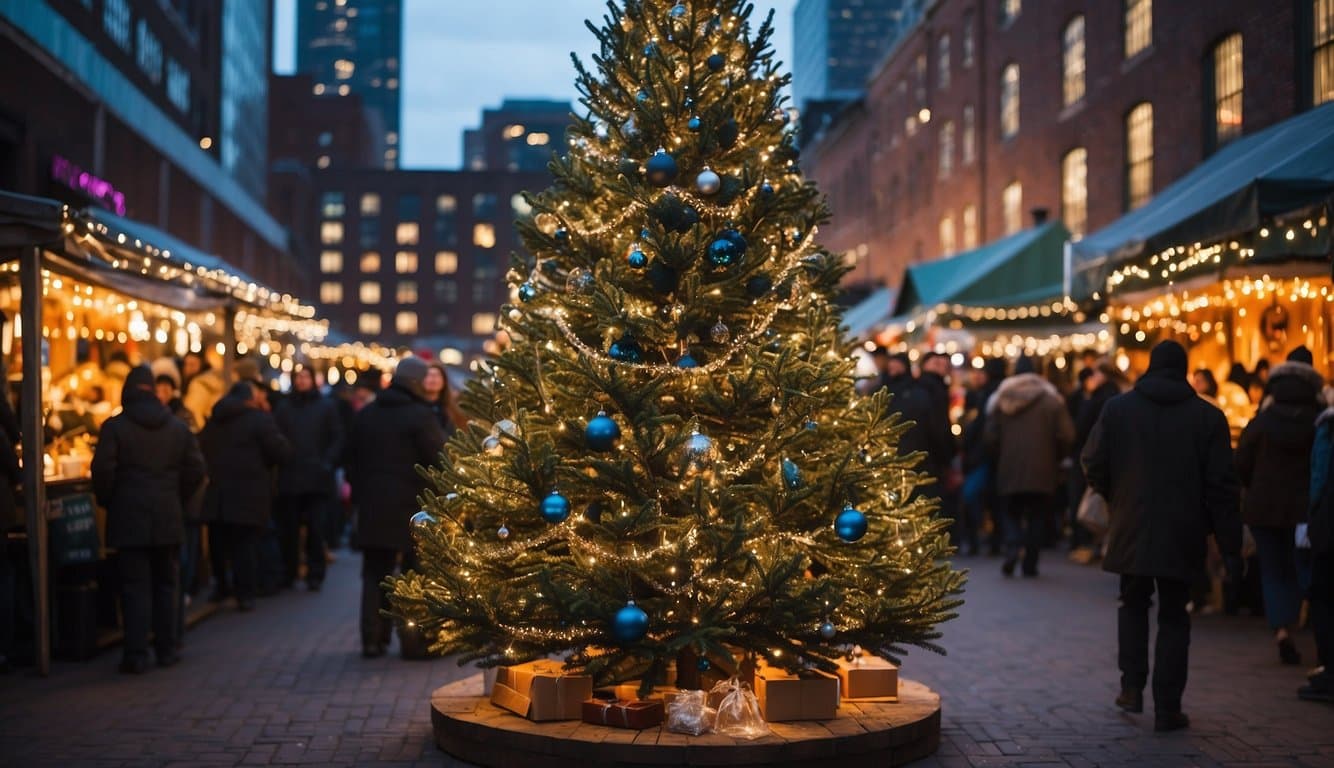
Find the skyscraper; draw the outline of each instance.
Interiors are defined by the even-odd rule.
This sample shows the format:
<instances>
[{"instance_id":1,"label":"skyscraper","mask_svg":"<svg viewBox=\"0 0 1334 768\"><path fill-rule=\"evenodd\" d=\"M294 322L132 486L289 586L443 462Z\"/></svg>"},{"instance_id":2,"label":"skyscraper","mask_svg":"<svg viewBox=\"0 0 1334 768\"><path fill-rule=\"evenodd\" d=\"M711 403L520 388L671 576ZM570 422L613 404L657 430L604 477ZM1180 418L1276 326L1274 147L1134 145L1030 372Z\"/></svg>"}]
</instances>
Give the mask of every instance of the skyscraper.
<instances>
[{"instance_id":1,"label":"skyscraper","mask_svg":"<svg viewBox=\"0 0 1334 768\"><path fill-rule=\"evenodd\" d=\"M384 127L384 168L396 168L399 160L400 92L400 71L402 44L402 0L298 0L296 62L297 72L311 75L314 79L315 94L333 97L357 93L369 111L377 112Z\"/></svg>"},{"instance_id":2,"label":"skyscraper","mask_svg":"<svg viewBox=\"0 0 1334 768\"><path fill-rule=\"evenodd\" d=\"M906 0L799 0L794 13L794 48L793 89L796 106L804 110L808 102L853 99L861 92L866 78L896 40Z\"/></svg>"},{"instance_id":3,"label":"skyscraper","mask_svg":"<svg viewBox=\"0 0 1334 768\"><path fill-rule=\"evenodd\" d=\"M222 167L261 203L265 201L267 168L268 80L272 42L271 25L273 14L272 0L229 0L222 6L219 159Z\"/></svg>"}]
</instances>

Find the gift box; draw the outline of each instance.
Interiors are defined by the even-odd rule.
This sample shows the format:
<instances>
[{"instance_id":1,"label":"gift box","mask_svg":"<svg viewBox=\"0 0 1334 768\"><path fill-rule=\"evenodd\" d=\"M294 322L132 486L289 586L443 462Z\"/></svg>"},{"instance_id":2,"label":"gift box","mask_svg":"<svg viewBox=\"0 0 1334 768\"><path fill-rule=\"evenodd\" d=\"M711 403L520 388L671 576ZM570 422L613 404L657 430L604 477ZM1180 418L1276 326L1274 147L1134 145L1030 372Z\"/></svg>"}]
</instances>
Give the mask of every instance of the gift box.
<instances>
[{"instance_id":1,"label":"gift box","mask_svg":"<svg viewBox=\"0 0 1334 768\"><path fill-rule=\"evenodd\" d=\"M566 674L559 661L538 660L527 663L499 668L491 696L491 703L534 721L579 720L582 714L582 703L592 697L593 682L590 676Z\"/></svg>"},{"instance_id":2,"label":"gift box","mask_svg":"<svg viewBox=\"0 0 1334 768\"><path fill-rule=\"evenodd\" d=\"M633 700L602 698L596 698L582 702L582 722L621 728L641 730L661 725L664 719L664 702L660 700Z\"/></svg>"},{"instance_id":3,"label":"gift box","mask_svg":"<svg viewBox=\"0 0 1334 768\"><path fill-rule=\"evenodd\" d=\"M755 684L754 689L760 705L761 712L766 722L834 719L837 715L840 693L840 681L838 677L816 670L804 670L793 673L760 662L756 667L754 676Z\"/></svg>"},{"instance_id":4,"label":"gift box","mask_svg":"<svg viewBox=\"0 0 1334 768\"><path fill-rule=\"evenodd\" d=\"M898 693L898 667L890 662L875 656L863 654L850 659L837 659L838 675L842 688L842 698L849 700L882 700L897 701Z\"/></svg>"}]
</instances>

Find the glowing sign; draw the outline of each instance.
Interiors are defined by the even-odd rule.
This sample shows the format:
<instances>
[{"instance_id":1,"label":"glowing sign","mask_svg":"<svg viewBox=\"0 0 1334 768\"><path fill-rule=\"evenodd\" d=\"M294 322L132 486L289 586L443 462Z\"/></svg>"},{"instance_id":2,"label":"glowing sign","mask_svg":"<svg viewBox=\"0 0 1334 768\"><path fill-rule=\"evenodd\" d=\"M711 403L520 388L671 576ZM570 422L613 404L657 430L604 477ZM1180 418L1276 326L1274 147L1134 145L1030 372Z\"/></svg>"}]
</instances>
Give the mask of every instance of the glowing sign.
<instances>
[{"instance_id":1,"label":"glowing sign","mask_svg":"<svg viewBox=\"0 0 1334 768\"><path fill-rule=\"evenodd\" d=\"M63 156L53 154L51 172L53 179L75 190L86 194L96 202L112 210L118 215L126 215L125 196L110 183L87 172Z\"/></svg>"}]
</instances>

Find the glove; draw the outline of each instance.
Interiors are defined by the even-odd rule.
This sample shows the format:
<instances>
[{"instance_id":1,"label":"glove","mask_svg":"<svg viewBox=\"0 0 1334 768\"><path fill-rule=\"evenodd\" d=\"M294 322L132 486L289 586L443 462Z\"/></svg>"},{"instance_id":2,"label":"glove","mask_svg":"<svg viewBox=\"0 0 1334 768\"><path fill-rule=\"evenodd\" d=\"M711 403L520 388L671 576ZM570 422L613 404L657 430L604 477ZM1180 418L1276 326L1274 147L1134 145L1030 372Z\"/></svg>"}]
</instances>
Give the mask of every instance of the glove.
<instances>
[{"instance_id":1,"label":"glove","mask_svg":"<svg viewBox=\"0 0 1334 768\"><path fill-rule=\"evenodd\" d=\"M1223 563L1228 583L1234 586L1240 585L1244 581L1246 568L1244 559L1238 554L1231 554L1223 556Z\"/></svg>"}]
</instances>

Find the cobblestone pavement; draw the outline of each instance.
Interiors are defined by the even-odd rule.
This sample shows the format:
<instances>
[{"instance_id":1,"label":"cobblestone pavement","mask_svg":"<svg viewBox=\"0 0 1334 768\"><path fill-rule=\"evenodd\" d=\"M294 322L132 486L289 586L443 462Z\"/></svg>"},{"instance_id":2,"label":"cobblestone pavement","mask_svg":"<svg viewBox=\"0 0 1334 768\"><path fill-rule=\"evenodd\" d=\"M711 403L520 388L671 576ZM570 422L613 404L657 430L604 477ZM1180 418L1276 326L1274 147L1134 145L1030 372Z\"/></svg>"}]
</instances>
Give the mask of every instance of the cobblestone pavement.
<instances>
[{"instance_id":1,"label":"cobblestone pavement","mask_svg":"<svg viewBox=\"0 0 1334 768\"><path fill-rule=\"evenodd\" d=\"M360 659L356 624L359 558L342 551L321 593L292 592L262 601L251 615L225 610L189 633L184 664L136 678L116 674L117 652L108 652L87 663L58 663L45 681L22 673L0 677L0 766L133 766L333 765L456 766L431 741L427 699L431 690L466 674L450 660L406 662L393 656L371 661ZM1302 681L1302 669L1281 667L1261 619L1208 617L1196 620L1186 707L1195 724L1185 734L1155 735L1151 715L1123 716L1112 705L1118 678L1115 666L1115 579L1092 568L1070 565L1051 555L1037 580L1002 580L997 560L981 558L960 561L974 569L961 618L946 627L947 658L919 652L908 657L903 674L933 686L943 696L944 730L940 752L921 766L1221 766L1334 765L1334 708L1298 702L1293 691ZM1306 656L1314 655L1308 634L1298 640Z\"/></svg>"}]
</instances>

